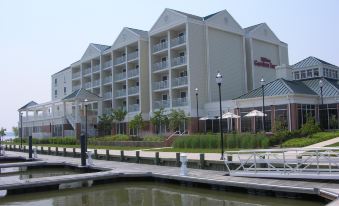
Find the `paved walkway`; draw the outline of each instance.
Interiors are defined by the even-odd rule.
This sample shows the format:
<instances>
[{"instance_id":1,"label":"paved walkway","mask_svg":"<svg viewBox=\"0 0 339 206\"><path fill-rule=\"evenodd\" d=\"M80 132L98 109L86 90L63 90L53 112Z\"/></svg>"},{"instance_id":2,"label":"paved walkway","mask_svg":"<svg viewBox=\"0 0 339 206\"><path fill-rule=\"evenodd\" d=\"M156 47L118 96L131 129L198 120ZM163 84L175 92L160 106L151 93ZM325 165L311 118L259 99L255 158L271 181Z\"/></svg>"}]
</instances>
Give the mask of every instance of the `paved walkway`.
<instances>
[{"instance_id":1,"label":"paved walkway","mask_svg":"<svg viewBox=\"0 0 339 206\"><path fill-rule=\"evenodd\" d=\"M310 145L304 148L306 148L323 147L334 144L339 142L339 137L338 137L325 141L321 142L311 145Z\"/></svg>"}]
</instances>

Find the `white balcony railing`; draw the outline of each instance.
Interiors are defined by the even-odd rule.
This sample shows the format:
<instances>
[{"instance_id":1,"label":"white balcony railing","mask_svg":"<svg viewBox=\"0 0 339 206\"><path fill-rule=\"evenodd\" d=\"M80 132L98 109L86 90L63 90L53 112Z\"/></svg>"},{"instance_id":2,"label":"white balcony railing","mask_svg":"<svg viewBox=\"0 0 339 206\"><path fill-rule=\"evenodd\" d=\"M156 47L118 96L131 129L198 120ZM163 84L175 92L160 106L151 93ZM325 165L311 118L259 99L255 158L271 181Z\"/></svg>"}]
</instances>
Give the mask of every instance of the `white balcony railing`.
<instances>
[{"instance_id":1,"label":"white balcony railing","mask_svg":"<svg viewBox=\"0 0 339 206\"><path fill-rule=\"evenodd\" d=\"M107 84L112 82L112 76L107 76L103 78L103 84Z\"/></svg>"},{"instance_id":2,"label":"white balcony railing","mask_svg":"<svg viewBox=\"0 0 339 206\"><path fill-rule=\"evenodd\" d=\"M182 44L186 42L186 35L182 35L184 36L181 36L171 39L171 47L172 47Z\"/></svg>"},{"instance_id":3,"label":"white balcony railing","mask_svg":"<svg viewBox=\"0 0 339 206\"><path fill-rule=\"evenodd\" d=\"M83 75L86 75L91 73L91 68L87 68L83 70Z\"/></svg>"},{"instance_id":4,"label":"white balcony railing","mask_svg":"<svg viewBox=\"0 0 339 206\"><path fill-rule=\"evenodd\" d=\"M179 56L181 57L177 57L172 59L172 66L171 64L172 67L180 65L186 64L186 56Z\"/></svg>"},{"instance_id":5,"label":"white balcony railing","mask_svg":"<svg viewBox=\"0 0 339 206\"><path fill-rule=\"evenodd\" d=\"M122 90L117 90L116 93L115 97L121 97L126 96L126 89L120 89Z\"/></svg>"},{"instance_id":6,"label":"white balcony railing","mask_svg":"<svg viewBox=\"0 0 339 206\"><path fill-rule=\"evenodd\" d=\"M112 66L112 62L113 61L109 60L103 63L103 69L104 69L108 68Z\"/></svg>"},{"instance_id":7,"label":"white balcony railing","mask_svg":"<svg viewBox=\"0 0 339 206\"><path fill-rule=\"evenodd\" d=\"M131 104L133 105L129 105L128 111L131 112L135 112L140 110L139 107L140 109L139 104Z\"/></svg>"},{"instance_id":8,"label":"white balcony railing","mask_svg":"<svg viewBox=\"0 0 339 206\"><path fill-rule=\"evenodd\" d=\"M154 101L154 107L155 109L166 108L170 107L170 100L161 100L159 101Z\"/></svg>"},{"instance_id":9,"label":"white balcony railing","mask_svg":"<svg viewBox=\"0 0 339 206\"><path fill-rule=\"evenodd\" d=\"M168 66L168 61L163 61L155 63L153 65L153 71L161 70L167 68Z\"/></svg>"},{"instance_id":10,"label":"white balcony railing","mask_svg":"<svg viewBox=\"0 0 339 206\"><path fill-rule=\"evenodd\" d=\"M99 80L95 80L92 82L92 86L95 87L96 87L100 85L100 80L98 79Z\"/></svg>"},{"instance_id":11,"label":"white balcony railing","mask_svg":"<svg viewBox=\"0 0 339 206\"><path fill-rule=\"evenodd\" d=\"M103 94L103 98L106 99L111 99L112 97L112 92L106 92Z\"/></svg>"},{"instance_id":12,"label":"white balcony railing","mask_svg":"<svg viewBox=\"0 0 339 206\"><path fill-rule=\"evenodd\" d=\"M104 108L103 110L103 114L109 115L112 114L112 108Z\"/></svg>"},{"instance_id":13,"label":"white balcony railing","mask_svg":"<svg viewBox=\"0 0 339 206\"><path fill-rule=\"evenodd\" d=\"M80 70L79 72L73 73L72 74L72 79L79 78L80 76Z\"/></svg>"},{"instance_id":14,"label":"white balcony railing","mask_svg":"<svg viewBox=\"0 0 339 206\"><path fill-rule=\"evenodd\" d=\"M153 83L153 90L167 89L169 86L167 79L166 81L162 81L156 82Z\"/></svg>"},{"instance_id":15,"label":"white balcony railing","mask_svg":"<svg viewBox=\"0 0 339 206\"><path fill-rule=\"evenodd\" d=\"M84 84L84 88L87 89L91 88L92 85L91 82L87 82L85 83Z\"/></svg>"},{"instance_id":16,"label":"white balcony railing","mask_svg":"<svg viewBox=\"0 0 339 206\"><path fill-rule=\"evenodd\" d=\"M153 53L160 51L161 51L168 48L168 44L166 40L165 42L163 42L153 45Z\"/></svg>"},{"instance_id":17,"label":"white balcony railing","mask_svg":"<svg viewBox=\"0 0 339 206\"><path fill-rule=\"evenodd\" d=\"M122 80L126 78L126 72L124 72L116 74L114 80L115 78L115 82L116 81Z\"/></svg>"},{"instance_id":18,"label":"white balcony railing","mask_svg":"<svg viewBox=\"0 0 339 206\"><path fill-rule=\"evenodd\" d=\"M127 59L128 61L133 60L137 58L138 58L138 51L134 51L136 52L132 52L127 55Z\"/></svg>"},{"instance_id":19,"label":"white balcony railing","mask_svg":"<svg viewBox=\"0 0 339 206\"><path fill-rule=\"evenodd\" d=\"M117 57L114 62L114 65L117 65L125 62L126 60L126 56L125 55L123 56Z\"/></svg>"},{"instance_id":20,"label":"white balcony railing","mask_svg":"<svg viewBox=\"0 0 339 206\"><path fill-rule=\"evenodd\" d=\"M72 92L73 92L80 89L81 87L81 85L76 85L72 87Z\"/></svg>"},{"instance_id":21,"label":"white balcony railing","mask_svg":"<svg viewBox=\"0 0 339 206\"><path fill-rule=\"evenodd\" d=\"M128 76L129 78L134 77L139 75L139 69L132 69L128 71Z\"/></svg>"},{"instance_id":22,"label":"white balcony railing","mask_svg":"<svg viewBox=\"0 0 339 206\"><path fill-rule=\"evenodd\" d=\"M188 80L187 76L182 76L184 77L180 77L173 79L172 83L172 87L187 85L188 84Z\"/></svg>"},{"instance_id":23,"label":"white balcony railing","mask_svg":"<svg viewBox=\"0 0 339 206\"><path fill-rule=\"evenodd\" d=\"M139 86L135 86L133 87L129 87L128 89L128 93L129 95L136 94L139 92Z\"/></svg>"},{"instance_id":24,"label":"white balcony railing","mask_svg":"<svg viewBox=\"0 0 339 206\"><path fill-rule=\"evenodd\" d=\"M100 71L100 65L99 64L94 66L93 65L92 72L94 72Z\"/></svg>"},{"instance_id":25,"label":"white balcony railing","mask_svg":"<svg viewBox=\"0 0 339 206\"><path fill-rule=\"evenodd\" d=\"M172 106L175 107L186 106L188 105L187 98L185 97L183 98L179 98L173 99Z\"/></svg>"}]
</instances>

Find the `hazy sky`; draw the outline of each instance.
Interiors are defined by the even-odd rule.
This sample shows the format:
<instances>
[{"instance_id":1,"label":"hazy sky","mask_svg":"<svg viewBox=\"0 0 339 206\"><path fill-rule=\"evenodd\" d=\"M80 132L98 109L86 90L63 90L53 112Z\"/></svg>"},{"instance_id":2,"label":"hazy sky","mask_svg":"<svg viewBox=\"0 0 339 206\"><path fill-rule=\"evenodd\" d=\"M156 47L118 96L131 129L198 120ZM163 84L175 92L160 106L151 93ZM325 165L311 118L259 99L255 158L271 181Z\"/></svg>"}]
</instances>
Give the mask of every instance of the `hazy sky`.
<instances>
[{"instance_id":1,"label":"hazy sky","mask_svg":"<svg viewBox=\"0 0 339 206\"><path fill-rule=\"evenodd\" d=\"M242 27L246 27L263 22L266 22L280 39L289 45L289 59L291 64L310 56L314 56L339 66L338 50L339 46L339 0L246 0L209 0L205 1L195 0L126 0L122 1L102 0L0 0L0 92L1 96L0 107L0 127L5 127L9 130L17 125L18 117L17 109L31 100L41 103L51 100L51 75L78 60L90 42L111 45L123 27L131 27L146 30L150 29L165 8L171 8L200 16L204 16L225 9L235 18Z\"/></svg>"}]
</instances>

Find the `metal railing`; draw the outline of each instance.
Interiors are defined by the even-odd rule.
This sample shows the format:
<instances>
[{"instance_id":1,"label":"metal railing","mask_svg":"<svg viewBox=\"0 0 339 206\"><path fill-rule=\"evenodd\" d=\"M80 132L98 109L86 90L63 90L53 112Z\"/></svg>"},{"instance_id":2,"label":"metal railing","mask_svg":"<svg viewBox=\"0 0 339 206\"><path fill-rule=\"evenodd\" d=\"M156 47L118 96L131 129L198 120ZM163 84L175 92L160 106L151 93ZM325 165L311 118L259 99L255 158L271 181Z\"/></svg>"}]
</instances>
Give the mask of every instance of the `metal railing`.
<instances>
[{"instance_id":1,"label":"metal railing","mask_svg":"<svg viewBox=\"0 0 339 206\"><path fill-rule=\"evenodd\" d=\"M112 76L107 76L103 78L103 84L111 83L112 81Z\"/></svg>"},{"instance_id":2,"label":"metal railing","mask_svg":"<svg viewBox=\"0 0 339 206\"><path fill-rule=\"evenodd\" d=\"M167 68L168 66L168 61L160 61L162 62L157 62L153 64L153 71L161 70Z\"/></svg>"},{"instance_id":3,"label":"metal railing","mask_svg":"<svg viewBox=\"0 0 339 206\"><path fill-rule=\"evenodd\" d=\"M81 87L81 85L77 85L72 87L72 92L73 92L80 89Z\"/></svg>"},{"instance_id":4,"label":"metal railing","mask_svg":"<svg viewBox=\"0 0 339 206\"><path fill-rule=\"evenodd\" d=\"M92 86L91 82L86 82L88 83L84 83L84 88L87 89L91 88Z\"/></svg>"},{"instance_id":5,"label":"metal railing","mask_svg":"<svg viewBox=\"0 0 339 206\"><path fill-rule=\"evenodd\" d=\"M86 75L91 73L91 68L87 68L83 70L83 75Z\"/></svg>"},{"instance_id":6,"label":"metal railing","mask_svg":"<svg viewBox=\"0 0 339 206\"><path fill-rule=\"evenodd\" d=\"M128 61L138 58L138 51L134 51L136 52L132 52L127 55L127 59Z\"/></svg>"},{"instance_id":7,"label":"metal railing","mask_svg":"<svg viewBox=\"0 0 339 206\"><path fill-rule=\"evenodd\" d=\"M99 64L94 66L93 65L92 72L94 72L100 71L100 65Z\"/></svg>"},{"instance_id":8,"label":"metal railing","mask_svg":"<svg viewBox=\"0 0 339 206\"><path fill-rule=\"evenodd\" d=\"M126 96L126 89L120 89L122 90L117 90L115 96L116 97L121 97Z\"/></svg>"},{"instance_id":9,"label":"metal railing","mask_svg":"<svg viewBox=\"0 0 339 206\"><path fill-rule=\"evenodd\" d=\"M94 87L101 85L100 84L100 80L99 79L97 80L93 80L92 85Z\"/></svg>"},{"instance_id":10,"label":"metal railing","mask_svg":"<svg viewBox=\"0 0 339 206\"><path fill-rule=\"evenodd\" d=\"M167 89L169 86L167 79L166 81L162 81L156 82L153 83L153 90Z\"/></svg>"},{"instance_id":11,"label":"metal railing","mask_svg":"<svg viewBox=\"0 0 339 206\"><path fill-rule=\"evenodd\" d=\"M126 78L126 72L121 72L123 73L119 73L114 76L115 81L117 81L122 80Z\"/></svg>"},{"instance_id":12,"label":"metal railing","mask_svg":"<svg viewBox=\"0 0 339 206\"><path fill-rule=\"evenodd\" d=\"M106 92L103 94L103 98L106 99L111 99L112 97L112 92Z\"/></svg>"},{"instance_id":13,"label":"metal railing","mask_svg":"<svg viewBox=\"0 0 339 206\"><path fill-rule=\"evenodd\" d=\"M186 56L179 56L181 57L177 57L172 59L172 66L171 64L172 67L180 65L186 64Z\"/></svg>"},{"instance_id":14,"label":"metal railing","mask_svg":"<svg viewBox=\"0 0 339 206\"><path fill-rule=\"evenodd\" d=\"M109 115L112 114L112 108L104 108L103 110L103 114Z\"/></svg>"},{"instance_id":15,"label":"metal railing","mask_svg":"<svg viewBox=\"0 0 339 206\"><path fill-rule=\"evenodd\" d=\"M171 39L171 47L172 47L182 44L186 42L186 35L182 35L184 36L181 36Z\"/></svg>"},{"instance_id":16,"label":"metal railing","mask_svg":"<svg viewBox=\"0 0 339 206\"><path fill-rule=\"evenodd\" d=\"M129 77L134 77L139 75L139 69L132 69L128 71L128 77L131 78Z\"/></svg>"},{"instance_id":17,"label":"metal railing","mask_svg":"<svg viewBox=\"0 0 339 206\"><path fill-rule=\"evenodd\" d=\"M75 72L77 73L72 73L72 79L79 78L80 76L80 72Z\"/></svg>"},{"instance_id":18,"label":"metal railing","mask_svg":"<svg viewBox=\"0 0 339 206\"><path fill-rule=\"evenodd\" d=\"M114 62L114 65L117 65L125 62L126 60L126 56L125 55L123 56L117 57Z\"/></svg>"},{"instance_id":19,"label":"metal railing","mask_svg":"<svg viewBox=\"0 0 339 206\"><path fill-rule=\"evenodd\" d=\"M178 77L174 79L173 78L172 85L174 87L186 85L188 84L188 80L187 76L182 76L184 77Z\"/></svg>"},{"instance_id":20,"label":"metal railing","mask_svg":"<svg viewBox=\"0 0 339 206\"><path fill-rule=\"evenodd\" d=\"M139 104L131 104L133 105L129 105L128 111L131 112L139 111L140 109L139 108Z\"/></svg>"},{"instance_id":21,"label":"metal railing","mask_svg":"<svg viewBox=\"0 0 339 206\"><path fill-rule=\"evenodd\" d=\"M102 68L103 66L103 70L104 69L108 68L112 66L112 60L110 60L105 62L104 61Z\"/></svg>"},{"instance_id":22,"label":"metal railing","mask_svg":"<svg viewBox=\"0 0 339 206\"><path fill-rule=\"evenodd\" d=\"M181 98L179 98L173 99L172 105L173 107L186 106L188 105L187 98L185 97Z\"/></svg>"},{"instance_id":23,"label":"metal railing","mask_svg":"<svg viewBox=\"0 0 339 206\"><path fill-rule=\"evenodd\" d=\"M155 109L166 108L170 107L170 100L161 100L159 101L154 101L154 107Z\"/></svg>"},{"instance_id":24,"label":"metal railing","mask_svg":"<svg viewBox=\"0 0 339 206\"><path fill-rule=\"evenodd\" d=\"M165 42L161 42L157 44L153 45L153 53L160 51L161 51L168 48L168 43L166 40Z\"/></svg>"},{"instance_id":25,"label":"metal railing","mask_svg":"<svg viewBox=\"0 0 339 206\"><path fill-rule=\"evenodd\" d=\"M128 89L128 93L129 95L136 94L139 92L139 86L135 86L133 87L129 87Z\"/></svg>"}]
</instances>

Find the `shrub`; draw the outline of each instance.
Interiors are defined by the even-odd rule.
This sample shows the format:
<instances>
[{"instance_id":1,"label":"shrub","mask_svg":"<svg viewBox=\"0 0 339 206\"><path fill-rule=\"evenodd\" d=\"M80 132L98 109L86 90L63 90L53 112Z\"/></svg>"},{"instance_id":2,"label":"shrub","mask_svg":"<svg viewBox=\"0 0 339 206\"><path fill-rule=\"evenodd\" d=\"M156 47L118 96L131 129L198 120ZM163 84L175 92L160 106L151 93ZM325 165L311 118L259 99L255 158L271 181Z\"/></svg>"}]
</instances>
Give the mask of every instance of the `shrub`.
<instances>
[{"instance_id":1,"label":"shrub","mask_svg":"<svg viewBox=\"0 0 339 206\"><path fill-rule=\"evenodd\" d=\"M287 141L282 144L283 147L303 147L318 143L324 141L334 138L339 136L339 132L320 132L313 134L308 137L298 138L291 139Z\"/></svg>"},{"instance_id":2,"label":"shrub","mask_svg":"<svg viewBox=\"0 0 339 206\"><path fill-rule=\"evenodd\" d=\"M164 138L159 136L145 136L143 139L143 141L157 142L164 141Z\"/></svg>"},{"instance_id":3,"label":"shrub","mask_svg":"<svg viewBox=\"0 0 339 206\"><path fill-rule=\"evenodd\" d=\"M321 131L319 124L315 122L315 120L311 115L307 115L307 120L305 124L304 123L301 129L300 127L300 132L303 137L305 137Z\"/></svg>"}]
</instances>

